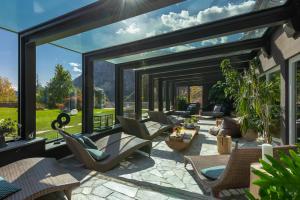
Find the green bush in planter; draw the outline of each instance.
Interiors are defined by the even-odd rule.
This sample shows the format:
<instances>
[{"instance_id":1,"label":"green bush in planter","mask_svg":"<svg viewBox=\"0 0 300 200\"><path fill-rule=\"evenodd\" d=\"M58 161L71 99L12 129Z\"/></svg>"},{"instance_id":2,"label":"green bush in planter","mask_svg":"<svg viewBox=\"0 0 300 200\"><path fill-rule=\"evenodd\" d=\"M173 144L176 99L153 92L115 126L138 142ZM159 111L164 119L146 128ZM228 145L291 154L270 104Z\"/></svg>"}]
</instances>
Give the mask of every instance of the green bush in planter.
<instances>
[{"instance_id":1,"label":"green bush in planter","mask_svg":"<svg viewBox=\"0 0 300 200\"><path fill-rule=\"evenodd\" d=\"M13 120L9 118L5 119L1 119L0 122L0 135L1 135L14 138L15 137L17 136L16 132L17 128L17 124L16 121Z\"/></svg>"},{"instance_id":2,"label":"green bush in planter","mask_svg":"<svg viewBox=\"0 0 300 200\"><path fill-rule=\"evenodd\" d=\"M272 157L268 156L266 157L270 160L271 164L268 164L267 162L260 160L263 168L267 173L264 173L258 170L252 171L261 179L259 179L253 183L260 187L259 194L262 200L296 200L300 199L300 159L299 154L292 150L290 150L288 155L281 153L280 156L280 160L276 160ZM251 193L247 192L247 197L251 200L256 200Z\"/></svg>"},{"instance_id":3,"label":"green bush in planter","mask_svg":"<svg viewBox=\"0 0 300 200\"><path fill-rule=\"evenodd\" d=\"M178 96L176 101L177 103L177 108L176 106L177 110L186 110L188 105L188 101L186 97L184 96Z\"/></svg>"}]
</instances>

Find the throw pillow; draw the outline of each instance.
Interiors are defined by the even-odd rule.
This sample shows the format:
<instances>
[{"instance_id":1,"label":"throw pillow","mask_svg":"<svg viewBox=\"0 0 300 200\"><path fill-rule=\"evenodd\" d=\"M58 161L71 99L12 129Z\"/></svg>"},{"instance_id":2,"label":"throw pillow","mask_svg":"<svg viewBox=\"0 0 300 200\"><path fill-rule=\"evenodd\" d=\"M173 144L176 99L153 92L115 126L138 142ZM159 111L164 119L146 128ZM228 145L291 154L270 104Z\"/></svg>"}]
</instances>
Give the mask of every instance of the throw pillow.
<instances>
[{"instance_id":1,"label":"throw pillow","mask_svg":"<svg viewBox=\"0 0 300 200\"><path fill-rule=\"evenodd\" d=\"M86 149L91 156L97 161L101 161L109 157L109 154L105 153L104 151L93 149L87 149L89 148Z\"/></svg>"},{"instance_id":2,"label":"throw pillow","mask_svg":"<svg viewBox=\"0 0 300 200\"><path fill-rule=\"evenodd\" d=\"M207 178L211 180L215 180L219 178L219 177L224 171L226 167L225 165L220 165L222 166L216 166L208 168L203 169L201 170L201 174L205 176Z\"/></svg>"},{"instance_id":3,"label":"throw pillow","mask_svg":"<svg viewBox=\"0 0 300 200\"><path fill-rule=\"evenodd\" d=\"M4 178L0 177L0 199L3 199L11 195L16 192L20 191L21 189L10 183L5 180Z\"/></svg>"}]
</instances>

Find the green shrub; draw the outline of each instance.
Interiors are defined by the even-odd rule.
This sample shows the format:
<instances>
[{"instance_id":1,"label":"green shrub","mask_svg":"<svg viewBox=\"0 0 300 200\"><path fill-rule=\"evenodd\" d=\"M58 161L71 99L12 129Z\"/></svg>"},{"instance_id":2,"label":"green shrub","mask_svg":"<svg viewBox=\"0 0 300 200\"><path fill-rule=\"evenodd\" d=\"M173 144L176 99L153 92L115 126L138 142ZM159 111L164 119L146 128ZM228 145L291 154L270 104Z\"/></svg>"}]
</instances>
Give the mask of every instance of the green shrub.
<instances>
[{"instance_id":1,"label":"green shrub","mask_svg":"<svg viewBox=\"0 0 300 200\"><path fill-rule=\"evenodd\" d=\"M0 134L3 135L10 137L16 137L17 124L16 121L15 121L10 118L8 118L0 120Z\"/></svg>"},{"instance_id":2,"label":"green shrub","mask_svg":"<svg viewBox=\"0 0 300 200\"><path fill-rule=\"evenodd\" d=\"M186 97L184 96L178 96L176 100L176 109L179 110L186 110L188 105L188 101Z\"/></svg>"},{"instance_id":3,"label":"green shrub","mask_svg":"<svg viewBox=\"0 0 300 200\"><path fill-rule=\"evenodd\" d=\"M271 164L269 164L261 159L260 162L263 168L267 173L264 173L258 170L254 170L253 173L257 175L261 179L259 179L252 184L258 185L260 187L259 194L262 200L296 200L300 199L300 159L299 154L292 150L290 150L289 155L283 154L285 153L280 153L280 160L277 160L272 157L268 156L266 157L270 160ZM255 200L252 194L247 191L247 197L251 200Z\"/></svg>"}]
</instances>

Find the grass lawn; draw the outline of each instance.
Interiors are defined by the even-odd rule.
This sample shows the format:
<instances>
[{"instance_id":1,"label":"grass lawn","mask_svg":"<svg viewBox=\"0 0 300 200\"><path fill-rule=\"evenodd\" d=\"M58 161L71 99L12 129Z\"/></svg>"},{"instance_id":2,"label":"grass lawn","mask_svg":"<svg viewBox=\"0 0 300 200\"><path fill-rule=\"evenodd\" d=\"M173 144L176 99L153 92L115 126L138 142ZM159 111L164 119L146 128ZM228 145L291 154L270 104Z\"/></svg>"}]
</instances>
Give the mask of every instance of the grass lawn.
<instances>
[{"instance_id":1,"label":"grass lawn","mask_svg":"<svg viewBox=\"0 0 300 200\"><path fill-rule=\"evenodd\" d=\"M51 129L51 122L55 119L60 112L60 110L56 109L52 109L50 110L38 110L36 113L36 122L37 136L39 137L43 137L49 139L49 140L57 138L57 132ZM73 116L71 116L71 120L69 124L65 129L67 132L72 133L80 133L82 128L82 112L80 111L77 115ZM2 108L4 107L0 108L0 119L3 118L10 118L17 121L17 109L15 108ZM114 108L109 108L105 109L95 109L94 112L96 114L114 114Z\"/></svg>"}]
</instances>

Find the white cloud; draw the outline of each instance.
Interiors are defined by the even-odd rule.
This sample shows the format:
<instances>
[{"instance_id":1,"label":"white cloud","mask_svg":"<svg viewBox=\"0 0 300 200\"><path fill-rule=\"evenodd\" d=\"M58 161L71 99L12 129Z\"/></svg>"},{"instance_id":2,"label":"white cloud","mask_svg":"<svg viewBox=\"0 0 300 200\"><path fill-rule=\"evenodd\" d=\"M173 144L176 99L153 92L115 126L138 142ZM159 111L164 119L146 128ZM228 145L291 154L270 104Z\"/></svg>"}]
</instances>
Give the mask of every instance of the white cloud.
<instances>
[{"instance_id":1,"label":"white cloud","mask_svg":"<svg viewBox=\"0 0 300 200\"><path fill-rule=\"evenodd\" d=\"M45 12L44 8L42 6L39 2L35 1L33 3L33 8L34 12L40 14Z\"/></svg>"},{"instance_id":2,"label":"white cloud","mask_svg":"<svg viewBox=\"0 0 300 200\"><path fill-rule=\"evenodd\" d=\"M75 72L80 73L83 71L78 67L82 66L78 63L71 62L71 63L68 64L73 68L74 73Z\"/></svg>"},{"instance_id":3,"label":"white cloud","mask_svg":"<svg viewBox=\"0 0 300 200\"><path fill-rule=\"evenodd\" d=\"M181 45L173 47L170 47L170 50L173 52L177 52L189 50L196 48L197 47L195 47L191 45L187 44L185 45Z\"/></svg>"},{"instance_id":4,"label":"white cloud","mask_svg":"<svg viewBox=\"0 0 300 200\"><path fill-rule=\"evenodd\" d=\"M115 33L120 34L127 34L127 33L131 34L135 34L140 32L142 30L138 27L137 27L136 23L133 23L131 24L124 29L125 28L121 28Z\"/></svg>"},{"instance_id":5,"label":"white cloud","mask_svg":"<svg viewBox=\"0 0 300 200\"><path fill-rule=\"evenodd\" d=\"M172 30L176 30L184 28L193 26L199 24L201 24L217 20L244 13L251 11L253 9L255 2L254 0L250 0L250 1L243 2L242 4L236 5L228 4L227 6L221 7L215 6L211 7L199 12L197 15L193 16L190 15L189 12L184 10L179 13L170 12L169 14L161 16L161 20L164 25L172 29Z\"/></svg>"}]
</instances>

